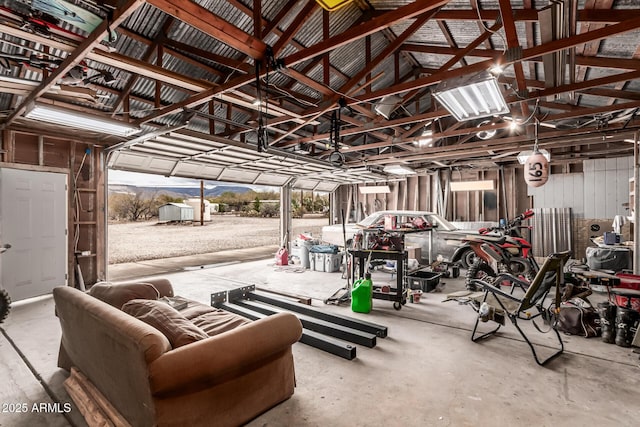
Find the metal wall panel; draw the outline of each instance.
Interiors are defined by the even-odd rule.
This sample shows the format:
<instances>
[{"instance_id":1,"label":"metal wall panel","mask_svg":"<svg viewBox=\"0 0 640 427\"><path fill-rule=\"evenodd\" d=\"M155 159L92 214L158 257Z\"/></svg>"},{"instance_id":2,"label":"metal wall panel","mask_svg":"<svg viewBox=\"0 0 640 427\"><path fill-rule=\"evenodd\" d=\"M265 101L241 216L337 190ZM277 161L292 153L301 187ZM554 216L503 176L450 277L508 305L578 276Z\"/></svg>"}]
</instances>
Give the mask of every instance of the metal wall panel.
<instances>
[{"instance_id":1,"label":"metal wall panel","mask_svg":"<svg viewBox=\"0 0 640 427\"><path fill-rule=\"evenodd\" d=\"M531 242L533 246L533 254L537 257L545 257L552 253L567 250L573 250L572 228L572 217L571 208L540 208L534 210L534 215L530 221L533 227L532 231Z\"/></svg>"},{"instance_id":2,"label":"metal wall panel","mask_svg":"<svg viewBox=\"0 0 640 427\"><path fill-rule=\"evenodd\" d=\"M629 195L629 180L633 175L633 159L629 157L617 158L584 161L585 169L585 184L584 193L585 197L584 218L612 218L617 215L628 215L623 203L628 203Z\"/></svg>"},{"instance_id":3,"label":"metal wall panel","mask_svg":"<svg viewBox=\"0 0 640 427\"><path fill-rule=\"evenodd\" d=\"M592 160L584 161L583 174L555 174L551 175L547 184L538 188L528 188L528 195L533 197L533 208L560 208L567 207L572 208L573 216L577 218L612 218L617 215L628 215L627 209L622 205L628 202L629 178L633 176L633 159L629 157Z\"/></svg>"},{"instance_id":4,"label":"metal wall panel","mask_svg":"<svg viewBox=\"0 0 640 427\"><path fill-rule=\"evenodd\" d=\"M536 188L528 187L528 195L533 197L533 208L563 208L568 207L574 209L574 215L583 215L582 208L585 204L584 199L586 195L584 189L585 185L583 175L581 174L556 174L551 176L549 180L544 186Z\"/></svg>"}]
</instances>

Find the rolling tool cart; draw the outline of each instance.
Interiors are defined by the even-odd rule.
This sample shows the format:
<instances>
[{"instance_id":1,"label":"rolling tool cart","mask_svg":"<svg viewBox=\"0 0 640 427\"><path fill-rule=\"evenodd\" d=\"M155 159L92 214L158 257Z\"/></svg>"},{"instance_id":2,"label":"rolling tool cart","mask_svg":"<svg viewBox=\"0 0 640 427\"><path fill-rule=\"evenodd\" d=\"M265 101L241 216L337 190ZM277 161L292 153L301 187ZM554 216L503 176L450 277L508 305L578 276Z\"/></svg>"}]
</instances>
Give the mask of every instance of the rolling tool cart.
<instances>
[{"instance_id":1,"label":"rolling tool cart","mask_svg":"<svg viewBox=\"0 0 640 427\"><path fill-rule=\"evenodd\" d=\"M400 310L407 301L406 271L407 259L407 253L404 251L393 251L364 249L362 250L349 250L348 252L351 258L351 265L355 266L357 258L359 269L359 277L365 277L365 269L368 263L367 260L391 260L396 261L397 274L396 287L390 289L390 292L382 292L379 287L374 286L372 294L372 298L386 300L394 302L393 306L396 310ZM355 281L355 268L352 268L352 282Z\"/></svg>"}]
</instances>

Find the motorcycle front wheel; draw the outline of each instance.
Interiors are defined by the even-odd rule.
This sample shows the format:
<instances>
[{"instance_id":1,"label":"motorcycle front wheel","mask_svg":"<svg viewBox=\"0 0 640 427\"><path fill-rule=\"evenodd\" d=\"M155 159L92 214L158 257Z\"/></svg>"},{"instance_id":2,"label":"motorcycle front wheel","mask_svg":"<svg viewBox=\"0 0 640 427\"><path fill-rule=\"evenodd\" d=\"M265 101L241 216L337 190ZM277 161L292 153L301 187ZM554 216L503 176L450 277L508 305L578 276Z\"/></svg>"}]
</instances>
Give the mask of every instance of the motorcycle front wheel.
<instances>
[{"instance_id":1,"label":"motorcycle front wheel","mask_svg":"<svg viewBox=\"0 0 640 427\"><path fill-rule=\"evenodd\" d=\"M493 268L481 259L477 259L467 270L465 278L465 285L467 290L472 291L478 291L479 287L474 283L473 284L473 279L487 280L490 284L497 275Z\"/></svg>"},{"instance_id":2,"label":"motorcycle front wheel","mask_svg":"<svg viewBox=\"0 0 640 427\"><path fill-rule=\"evenodd\" d=\"M10 311L11 303L11 299L9 295L5 289L0 289L0 323L1 323L5 320L8 315Z\"/></svg>"},{"instance_id":3,"label":"motorcycle front wheel","mask_svg":"<svg viewBox=\"0 0 640 427\"><path fill-rule=\"evenodd\" d=\"M463 268L468 269L479 259L472 249L468 249L470 250L465 251L461 257L460 261L461 263Z\"/></svg>"}]
</instances>

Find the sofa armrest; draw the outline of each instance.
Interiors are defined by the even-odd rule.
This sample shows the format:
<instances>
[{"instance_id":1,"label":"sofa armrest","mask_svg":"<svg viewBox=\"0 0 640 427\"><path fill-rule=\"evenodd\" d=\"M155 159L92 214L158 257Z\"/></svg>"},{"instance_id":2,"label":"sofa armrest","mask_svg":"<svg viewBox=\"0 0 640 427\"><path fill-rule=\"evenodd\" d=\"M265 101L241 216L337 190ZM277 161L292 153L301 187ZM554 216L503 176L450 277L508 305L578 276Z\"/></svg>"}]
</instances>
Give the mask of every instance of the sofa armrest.
<instances>
[{"instance_id":1,"label":"sofa armrest","mask_svg":"<svg viewBox=\"0 0 640 427\"><path fill-rule=\"evenodd\" d=\"M149 371L152 394L160 395L177 391L181 392L222 382L240 375L257 366L263 361L283 352L300 339L302 332L302 326L298 318L290 313L278 313L227 332L175 349L164 354L149 365Z\"/></svg>"}]
</instances>

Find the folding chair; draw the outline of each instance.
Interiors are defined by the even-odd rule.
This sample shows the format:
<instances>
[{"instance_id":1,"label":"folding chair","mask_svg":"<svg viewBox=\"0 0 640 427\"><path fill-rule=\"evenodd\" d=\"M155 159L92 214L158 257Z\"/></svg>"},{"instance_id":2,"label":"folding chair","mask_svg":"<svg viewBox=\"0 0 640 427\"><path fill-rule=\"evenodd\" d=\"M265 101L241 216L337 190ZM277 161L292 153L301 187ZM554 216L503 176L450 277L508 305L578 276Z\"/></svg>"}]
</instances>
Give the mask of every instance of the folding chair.
<instances>
[{"instance_id":1,"label":"folding chair","mask_svg":"<svg viewBox=\"0 0 640 427\"><path fill-rule=\"evenodd\" d=\"M475 301L479 304L478 308L479 314L474 326L471 339L475 342L495 334L504 323L504 314L508 317L530 347L536 361L539 365L543 365L561 354L564 348L560 335L552 321L555 316L550 307L544 307L544 302L552 286L556 286L554 308L559 307L560 297L560 288L564 280L564 265L571 255L570 250L549 255L531 283L507 273L499 274L492 282L498 284L508 281L512 284L511 293L505 292L492 284L480 279L472 279L475 284L482 287L482 299L476 296ZM535 328L542 333L546 333L534 321L539 317L551 324L551 328L555 332L560 348L544 360L540 360L532 343L518 324L518 320L531 320ZM499 324L496 328L483 334L477 336L478 323L482 321L494 320ZM524 293L523 297L519 297L513 294L514 289L520 288ZM535 308L537 312L532 314L528 311ZM491 305L496 301L499 306Z\"/></svg>"}]
</instances>

